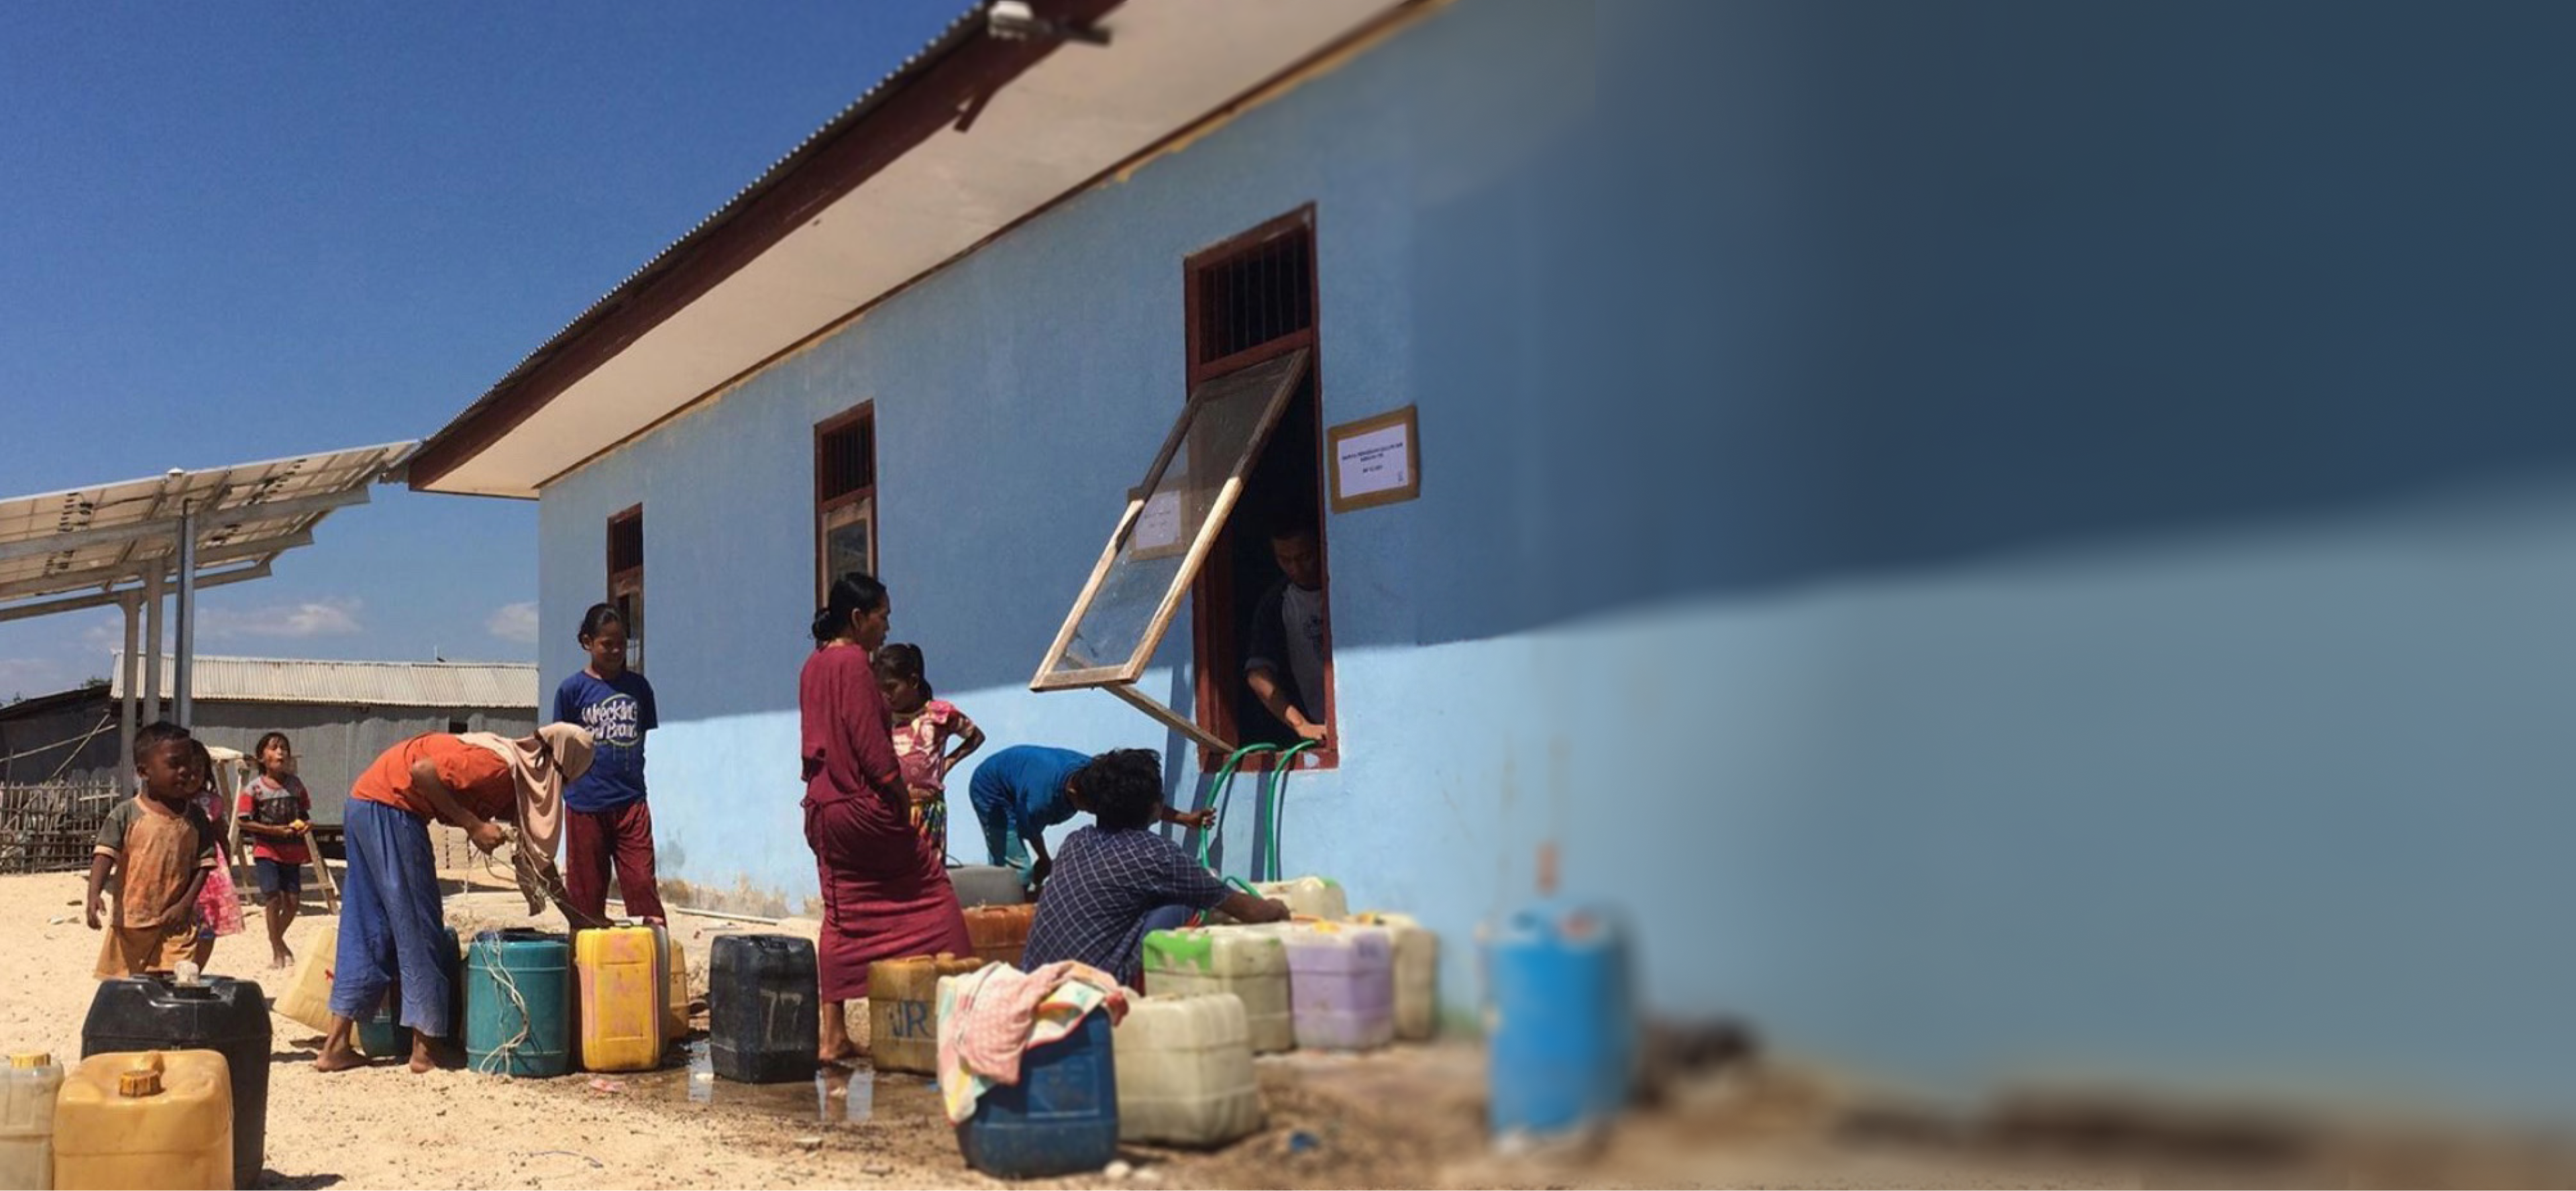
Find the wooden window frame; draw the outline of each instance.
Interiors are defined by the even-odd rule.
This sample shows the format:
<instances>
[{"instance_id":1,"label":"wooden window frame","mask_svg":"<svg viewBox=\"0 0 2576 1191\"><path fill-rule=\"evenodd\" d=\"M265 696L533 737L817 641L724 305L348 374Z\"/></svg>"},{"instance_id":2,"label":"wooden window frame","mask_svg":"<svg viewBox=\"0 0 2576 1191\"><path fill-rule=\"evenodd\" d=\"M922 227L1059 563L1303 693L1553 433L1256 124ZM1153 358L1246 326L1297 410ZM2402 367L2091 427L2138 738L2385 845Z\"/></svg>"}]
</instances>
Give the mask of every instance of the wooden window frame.
<instances>
[{"instance_id":1,"label":"wooden window frame","mask_svg":"<svg viewBox=\"0 0 2576 1191\"><path fill-rule=\"evenodd\" d=\"M1187 597L1188 585L1174 585L1149 616L1140 642L1129 655L1114 661L1095 659L1082 669L1059 669L1102 587L1111 574L1147 504L1144 494L1154 491L1189 438L1204 393L1195 391L1149 470L1145 484L1130 492L1124 512L1030 685L1033 692L1097 687L1110 690L1163 722L1214 748L1223 742L1202 732L1195 723L1133 689ZM1210 509L1198 518L1180 568L1194 578L1216 544L1240 494L1242 481L1255 460L1249 452L1234 459ZM1266 405L1254 437L1266 441L1309 363L1302 357L1291 359L1284 381Z\"/></svg>"},{"instance_id":2,"label":"wooden window frame","mask_svg":"<svg viewBox=\"0 0 2576 1191\"><path fill-rule=\"evenodd\" d=\"M840 527L831 520L835 514L860 505L866 506L867 552L872 575L882 580L882 556L880 551L882 506L879 500L877 440L874 401L865 401L815 425L813 433L813 474L814 494L813 547L816 599L818 606L828 602L830 586L836 577L829 572L828 538L832 529ZM827 495L825 445L829 438L859 425L868 426L868 483L843 493Z\"/></svg>"},{"instance_id":3,"label":"wooden window frame","mask_svg":"<svg viewBox=\"0 0 2576 1191\"><path fill-rule=\"evenodd\" d=\"M1325 446L1320 328L1322 317L1315 204L1307 204L1183 259L1186 374L1191 391L1204 381L1301 348L1310 351L1304 383L1312 386L1316 437L1319 451ZM1215 360L1201 361L1201 280L1211 271L1258 252L1281 237L1302 233L1306 236L1309 326ZM1241 726L1232 696L1240 683L1241 642L1232 621L1220 626L1211 611L1233 612L1239 607L1229 566L1202 566L1191 587L1195 718L1206 734L1221 740L1241 741ZM1302 768L1336 769L1340 762L1337 681L1332 643L1332 616L1326 618L1326 660L1322 718L1329 744L1301 756ZM1325 505L1329 497L1325 458L1316 459L1318 500L1313 519L1330 609L1330 554ZM1213 556L1230 558L1237 525L1230 517L1214 544ZM1200 759L1203 772L1221 765L1227 754L1200 740ZM1276 754L1256 754L1245 761L1243 769L1258 771L1270 769ZM1235 662L1222 676L1205 662L1213 653L1226 652Z\"/></svg>"},{"instance_id":4,"label":"wooden window frame","mask_svg":"<svg viewBox=\"0 0 2576 1191\"><path fill-rule=\"evenodd\" d=\"M640 672L643 668L645 637L641 623L645 618L643 523L643 506L640 502L610 516L606 522L605 563L605 601L618 606L622 596L631 596L632 602L624 616L628 637L629 665ZM633 566L619 567L617 540L621 529L631 523L634 527L637 549Z\"/></svg>"},{"instance_id":5,"label":"wooden window frame","mask_svg":"<svg viewBox=\"0 0 2576 1191\"><path fill-rule=\"evenodd\" d=\"M1205 379L1229 373L1302 347L1316 348L1321 315L1319 284L1314 265L1315 207L1311 203L1186 257L1183 264L1187 388L1193 389ZM1200 308L1203 276L1211 270L1247 257L1279 238L1303 232L1308 238L1310 309L1314 316L1308 327L1220 358L1201 362Z\"/></svg>"}]
</instances>

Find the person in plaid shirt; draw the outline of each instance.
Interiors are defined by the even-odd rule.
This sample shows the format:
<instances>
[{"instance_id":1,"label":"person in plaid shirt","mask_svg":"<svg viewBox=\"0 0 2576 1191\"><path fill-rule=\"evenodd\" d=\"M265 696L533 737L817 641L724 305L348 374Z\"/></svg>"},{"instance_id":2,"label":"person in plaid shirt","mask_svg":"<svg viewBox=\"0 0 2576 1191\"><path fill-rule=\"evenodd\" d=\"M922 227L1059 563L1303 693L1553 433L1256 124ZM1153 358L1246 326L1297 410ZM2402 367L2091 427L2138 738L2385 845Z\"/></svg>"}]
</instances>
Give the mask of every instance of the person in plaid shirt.
<instances>
[{"instance_id":1,"label":"person in plaid shirt","mask_svg":"<svg viewBox=\"0 0 2576 1191\"><path fill-rule=\"evenodd\" d=\"M1153 750L1129 749L1100 754L1077 772L1072 784L1082 808L1094 814L1096 825L1078 829L1067 838L1039 901L1021 965L1028 971L1056 961L1075 960L1112 974L1129 987L1141 985L1141 944L1149 931L1181 926L1201 910L1218 909L1242 923L1285 921L1291 913L1285 904L1231 889L1172 842L1151 831L1164 805L1160 757Z\"/></svg>"}]
</instances>

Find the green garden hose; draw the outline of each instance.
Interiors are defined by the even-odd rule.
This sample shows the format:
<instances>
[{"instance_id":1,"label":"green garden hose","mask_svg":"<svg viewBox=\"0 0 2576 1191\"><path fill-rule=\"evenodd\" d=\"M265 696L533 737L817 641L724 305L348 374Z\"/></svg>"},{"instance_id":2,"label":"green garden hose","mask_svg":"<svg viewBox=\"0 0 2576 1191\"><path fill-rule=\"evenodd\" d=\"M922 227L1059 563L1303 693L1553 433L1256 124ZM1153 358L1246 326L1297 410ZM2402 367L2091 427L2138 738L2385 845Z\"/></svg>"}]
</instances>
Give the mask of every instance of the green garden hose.
<instances>
[{"instance_id":1,"label":"green garden hose","mask_svg":"<svg viewBox=\"0 0 2576 1191\"><path fill-rule=\"evenodd\" d=\"M1284 807L1284 794L1286 779L1300 755L1318 746L1318 741L1302 740L1281 752L1271 772L1264 781L1262 801L1266 806L1267 836L1267 879L1260 876L1261 866L1256 862L1255 880L1283 880L1279 845Z\"/></svg>"},{"instance_id":2,"label":"green garden hose","mask_svg":"<svg viewBox=\"0 0 2576 1191\"><path fill-rule=\"evenodd\" d=\"M1259 753L1276 751L1276 746L1265 743L1254 743L1234 750L1228 757L1194 807L1194 811L1215 810L1215 816L1208 826L1201 829L1196 858L1203 867L1210 867L1210 856L1237 771L1245 759Z\"/></svg>"},{"instance_id":3,"label":"green garden hose","mask_svg":"<svg viewBox=\"0 0 2576 1191\"><path fill-rule=\"evenodd\" d=\"M1255 830L1267 829L1266 839L1257 840L1251 867L1252 881L1281 880L1279 838L1284 812L1285 779L1299 756L1319 746L1317 741L1302 741L1284 750L1267 743L1253 743L1234 750L1217 772L1193 810L1215 809L1215 819L1200 832L1196 858L1203 867L1210 867L1210 857L1234 779L1245 759L1264 753L1279 753L1276 763L1263 780L1256 805ZM1228 878L1228 882L1252 894L1250 885Z\"/></svg>"}]
</instances>

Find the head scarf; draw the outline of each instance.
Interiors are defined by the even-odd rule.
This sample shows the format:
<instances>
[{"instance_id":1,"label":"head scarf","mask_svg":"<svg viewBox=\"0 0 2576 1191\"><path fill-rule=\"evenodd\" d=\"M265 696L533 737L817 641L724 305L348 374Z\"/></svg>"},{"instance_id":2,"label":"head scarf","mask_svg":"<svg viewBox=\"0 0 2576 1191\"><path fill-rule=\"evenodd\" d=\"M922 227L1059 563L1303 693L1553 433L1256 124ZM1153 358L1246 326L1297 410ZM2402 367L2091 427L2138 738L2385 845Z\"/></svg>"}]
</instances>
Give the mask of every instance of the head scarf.
<instances>
[{"instance_id":1,"label":"head scarf","mask_svg":"<svg viewBox=\"0 0 2576 1191\"><path fill-rule=\"evenodd\" d=\"M457 739L496 754L510 765L517 796L516 867L522 892L528 898L532 914L543 909L548 893L546 877L552 873L564 815L563 788L589 769L595 748L590 732L576 724L554 723L541 726L533 736L516 740L493 733L462 734Z\"/></svg>"}]
</instances>

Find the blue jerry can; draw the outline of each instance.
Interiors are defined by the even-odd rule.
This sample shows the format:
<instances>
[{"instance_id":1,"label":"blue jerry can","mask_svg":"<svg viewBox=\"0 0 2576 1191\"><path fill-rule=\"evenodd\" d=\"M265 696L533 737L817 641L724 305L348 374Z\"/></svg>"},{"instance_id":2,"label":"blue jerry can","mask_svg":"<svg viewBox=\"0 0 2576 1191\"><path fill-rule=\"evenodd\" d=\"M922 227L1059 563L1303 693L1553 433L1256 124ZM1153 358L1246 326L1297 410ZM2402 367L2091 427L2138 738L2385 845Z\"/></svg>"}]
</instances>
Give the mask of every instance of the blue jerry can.
<instances>
[{"instance_id":1,"label":"blue jerry can","mask_svg":"<svg viewBox=\"0 0 2576 1191\"><path fill-rule=\"evenodd\" d=\"M957 1127L961 1150L970 1167L994 1177L1012 1179L1053 1177L1102 1169L1116 1157L1119 1130L1112 1027L1106 1008L1087 1014L1078 1028L1062 1039L1024 1052L1019 1084L992 1088L979 1097L974 1115Z\"/></svg>"},{"instance_id":2,"label":"blue jerry can","mask_svg":"<svg viewBox=\"0 0 2576 1191\"><path fill-rule=\"evenodd\" d=\"M1485 938L1486 1014L1489 1050L1489 1123L1494 1132L1562 1133L1609 1120L1627 1105L1635 1085L1638 1037L1626 933L1616 915L1602 908L1551 903L1513 913Z\"/></svg>"}]
</instances>

